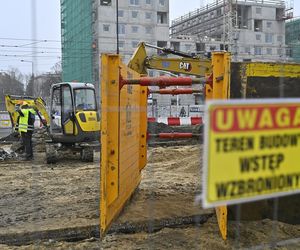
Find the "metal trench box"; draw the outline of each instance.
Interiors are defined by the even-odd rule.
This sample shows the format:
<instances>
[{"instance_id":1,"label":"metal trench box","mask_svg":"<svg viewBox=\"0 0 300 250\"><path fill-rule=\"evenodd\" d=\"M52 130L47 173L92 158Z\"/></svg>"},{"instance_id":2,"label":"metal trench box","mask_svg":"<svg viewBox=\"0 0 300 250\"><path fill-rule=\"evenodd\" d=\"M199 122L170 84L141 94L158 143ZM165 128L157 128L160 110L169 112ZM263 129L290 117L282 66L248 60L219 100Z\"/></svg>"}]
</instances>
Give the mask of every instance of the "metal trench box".
<instances>
[{"instance_id":1,"label":"metal trench box","mask_svg":"<svg viewBox=\"0 0 300 250\"><path fill-rule=\"evenodd\" d=\"M105 233L113 220L121 211L124 206L139 184L141 179L141 170L145 167L147 160L146 136L147 122L147 87L142 87L138 85L124 85L122 88L119 80L124 79L140 78L139 74L129 68L121 62L120 56L103 54L102 57L102 71L101 93L102 99L101 108L102 112L101 123L101 184L100 219L101 237Z\"/></svg>"}]
</instances>

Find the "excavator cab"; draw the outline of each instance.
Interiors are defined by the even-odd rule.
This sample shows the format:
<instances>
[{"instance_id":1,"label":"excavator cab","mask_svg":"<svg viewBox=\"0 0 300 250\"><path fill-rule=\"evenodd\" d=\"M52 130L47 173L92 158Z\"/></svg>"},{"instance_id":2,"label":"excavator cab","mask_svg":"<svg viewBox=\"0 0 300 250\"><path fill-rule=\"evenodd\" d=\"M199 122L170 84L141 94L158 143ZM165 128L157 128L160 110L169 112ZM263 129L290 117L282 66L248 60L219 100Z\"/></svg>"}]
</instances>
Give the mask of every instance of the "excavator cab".
<instances>
[{"instance_id":1,"label":"excavator cab","mask_svg":"<svg viewBox=\"0 0 300 250\"><path fill-rule=\"evenodd\" d=\"M95 146L99 146L100 130L100 117L97 108L95 90L93 84L85 83L65 82L52 85L51 92L50 119L50 134L51 140L49 140L46 151L48 164L56 161L55 152L54 148L57 148L57 144L77 150L81 150L81 158L85 161L93 161L93 149Z\"/></svg>"}]
</instances>

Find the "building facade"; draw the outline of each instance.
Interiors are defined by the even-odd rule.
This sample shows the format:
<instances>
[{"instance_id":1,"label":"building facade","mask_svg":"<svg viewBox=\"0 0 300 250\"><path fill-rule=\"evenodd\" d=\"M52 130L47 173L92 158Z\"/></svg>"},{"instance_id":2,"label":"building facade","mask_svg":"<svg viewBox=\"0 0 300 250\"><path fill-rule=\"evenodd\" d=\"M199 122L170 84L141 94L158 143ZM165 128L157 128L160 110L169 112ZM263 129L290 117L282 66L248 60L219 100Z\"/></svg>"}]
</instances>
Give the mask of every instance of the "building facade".
<instances>
[{"instance_id":1,"label":"building facade","mask_svg":"<svg viewBox=\"0 0 300 250\"><path fill-rule=\"evenodd\" d=\"M221 50L228 49L232 52L234 61L281 61L286 59L285 30L285 21L292 16L286 15L285 6L285 2L280 0L238 0L230 5L226 1L217 0L212 3L178 18L172 21L171 29L171 37L175 37L179 35L191 35L198 36L199 41L207 39L213 42L219 42Z\"/></svg>"},{"instance_id":2,"label":"building facade","mask_svg":"<svg viewBox=\"0 0 300 250\"><path fill-rule=\"evenodd\" d=\"M300 61L300 19L298 18L299 19L294 19L286 23L286 43L289 49L290 53L290 57L292 61L299 63Z\"/></svg>"},{"instance_id":3,"label":"building facade","mask_svg":"<svg viewBox=\"0 0 300 250\"><path fill-rule=\"evenodd\" d=\"M117 9L117 0L61 0L62 40L62 57L63 81L72 81L74 80L93 83L97 86L101 77L100 66L100 57L102 53L116 53L118 44L120 56L121 54L126 64L136 48L138 43L142 41L157 45L162 45L166 44L169 38L169 0L126 0L118 1L118 11ZM119 38L117 43L117 29ZM118 26L117 23L117 15L118 17Z\"/></svg>"}]
</instances>

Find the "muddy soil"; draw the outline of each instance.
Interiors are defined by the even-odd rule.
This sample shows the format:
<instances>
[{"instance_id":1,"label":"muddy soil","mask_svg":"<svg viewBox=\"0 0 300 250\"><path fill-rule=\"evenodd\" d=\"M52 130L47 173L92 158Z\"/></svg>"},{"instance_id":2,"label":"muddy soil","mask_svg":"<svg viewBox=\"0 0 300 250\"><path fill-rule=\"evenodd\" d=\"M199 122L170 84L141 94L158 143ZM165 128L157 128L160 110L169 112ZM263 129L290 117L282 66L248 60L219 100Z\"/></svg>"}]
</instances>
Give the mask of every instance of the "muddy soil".
<instances>
[{"instance_id":1,"label":"muddy soil","mask_svg":"<svg viewBox=\"0 0 300 250\"><path fill-rule=\"evenodd\" d=\"M242 221L239 227L239 231L236 230L237 223L233 221L229 222L228 242L225 242L221 239L213 210L205 210L195 201L195 197L201 192L201 156L202 146L198 145L193 146L167 147L150 148L148 165L143 173L143 178L139 188L114 225L146 221L151 228L151 220L206 214L214 215L203 225L189 225L177 228L164 228L157 232L151 233L143 232L132 234L108 234L103 241L94 238L76 242L57 242L53 239L29 245L17 246L0 245L0 249L231 249L235 247L249 247L271 242L274 238L278 241L283 241L277 248L282 249L300 249L300 241L284 241L291 239L300 238L300 225L291 225L283 223L276 223L268 219L253 221ZM59 164L51 165L45 165L45 155L41 153L36 153L34 162L9 161L0 163L0 235L19 232L31 232L54 229L95 225L99 224L99 154L96 158L96 162L92 164L82 163L74 156L67 155ZM266 249L267 245L260 248Z\"/></svg>"}]
</instances>

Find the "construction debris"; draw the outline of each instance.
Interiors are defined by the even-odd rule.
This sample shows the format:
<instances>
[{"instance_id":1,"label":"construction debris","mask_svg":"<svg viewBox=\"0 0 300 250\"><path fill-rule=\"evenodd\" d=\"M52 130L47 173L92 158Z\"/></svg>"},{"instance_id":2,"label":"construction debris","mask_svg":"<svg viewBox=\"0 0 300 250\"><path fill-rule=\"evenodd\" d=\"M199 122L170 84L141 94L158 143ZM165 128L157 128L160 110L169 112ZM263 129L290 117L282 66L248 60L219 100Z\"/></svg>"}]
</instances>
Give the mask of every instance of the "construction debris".
<instances>
[{"instance_id":1,"label":"construction debris","mask_svg":"<svg viewBox=\"0 0 300 250\"><path fill-rule=\"evenodd\" d=\"M7 151L2 148L0 148L0 161L4 161L6 160L13 159L17 158L17 154L14 152L9 152Z\"/></svg>"}]
</instances>

